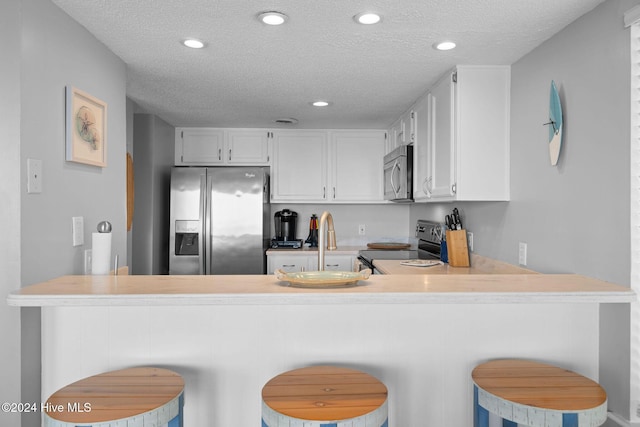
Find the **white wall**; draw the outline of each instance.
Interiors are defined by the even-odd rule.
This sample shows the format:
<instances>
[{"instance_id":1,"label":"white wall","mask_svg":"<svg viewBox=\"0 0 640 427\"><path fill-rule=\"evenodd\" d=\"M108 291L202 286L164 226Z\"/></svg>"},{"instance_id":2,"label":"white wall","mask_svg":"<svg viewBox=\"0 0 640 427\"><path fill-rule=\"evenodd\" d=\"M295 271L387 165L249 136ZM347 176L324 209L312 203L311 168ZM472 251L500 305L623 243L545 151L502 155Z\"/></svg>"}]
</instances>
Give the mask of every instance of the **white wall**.
<instances>
[{"instance_id":1,"label":"white wall","mask_svg":"<svg viewBox=\"0 0 640 427\"><path fill-rule=\"evenodd\" d=\"M297 231L297 238L305 240L308 236L310 217L315 213L319 219L324 210L329 211L332 215L336 232L336 238L338 246L365 245L370 242L387 241L408 241L414 234L406 230L409 219L409 206L404 204L365 204L361 205L345 204L300 204L291 203L287 204L271 204L271 234L274 235L273 214L282 209L288 209L298 214ZM358 228L359 224L364 224L366 234L363 236L358 234Z\"/></svg>"},{"instance_id":2,"label":"white wall","mask_svg":"<svg viewBox=\"0 0 640 427\"><path fill-rule=\"evenodd\" d=\"M130 274L169 274L169 215L171 168L174 163L175 128L155 115L138 113L134 115L133 151L135 184L135 193L134 214L132 228L132 248Z\"/></svg>"},{"instance_id":3,"label":"white wall","mask_svg":"<svg viewBox=\"0 0 640 427\"><path fill-rule=\"evenodd\" d=\"M629 181L630 95L629 30L623 27L623 13L640 2L627 0L609 0L571 24L562 31L512 65L511 130L511 201L507 203L463 203L413 206L411 213L411 222L420 217L428 217L442 221L444 213L456 206L460 209L468 229L474 233L474 249L479 254L518 264L518 242L528 243L528 267L541 272L578 273L629 286L630 275ZM601 309L600 354L600 381L609 394L609 408L629 420L629 307L624 305L612 306L603 305ZM547 145L547 128L541 125L548 120L549 88L552 79L557 83L564 109L565 133L563 149L557 167L550 166Z\"/></svg>"},{"instance_id":4,"label":"white wall","mask_svg":"<svg viewBox=\"0 0 640 427\"><path fill-rule=\"evenodd\" d=\"M109 220L113 226L113 253L126 260L125 152L126 136L125 104L126 74L125 64L77 23L48 0L10 0L11 4L21 9L21 22L15 26L14 42L19 43L22 50L15 55L21 62L19 87L15 81L12 91L19 90L20 103L12 102L12 109L20 105L19 137L10 144L20 149L20 165L24 168L28 157L43 160L43 190L41 194L26 194L26 180L20 179L20 225L14 221L6 225L20 234L21 285L26 285L63 275L83 273L83 250L91 248L91 234L100 220ZM107 168L99 168L65 161L65 88L69 84L91 94L107 103ZM40 349L39 310L22 310L22 401L40 401L39 353ZM72 216L84 216L84 246L72 247L71 220ZM39 414L23 417L23 427L40 424ZM14 181L19 175L16 166L10 167Z\"/></svg>"},{"instance_id":5,"label":"white wall","mask_svg":"<svg viewBox=\"0 0 640 427\"><path fill-rule=\"evenodd\" d=\"M20 175L20 56L20 2L16 0L4 1L0 2L0 50L2 57L0 65L0 139L2 154L0 158L0 198L2 205L0 209L0 234L2 235L0 249L0 328L3 342L0 348L0 379L0 402L20 402L21 393L20 380L20 311L14 307L7 306L4 302L8 293L20 287ZM19 425L19 414L8 414L0 411L0 425Z\"/></svg>"}]
</instances>

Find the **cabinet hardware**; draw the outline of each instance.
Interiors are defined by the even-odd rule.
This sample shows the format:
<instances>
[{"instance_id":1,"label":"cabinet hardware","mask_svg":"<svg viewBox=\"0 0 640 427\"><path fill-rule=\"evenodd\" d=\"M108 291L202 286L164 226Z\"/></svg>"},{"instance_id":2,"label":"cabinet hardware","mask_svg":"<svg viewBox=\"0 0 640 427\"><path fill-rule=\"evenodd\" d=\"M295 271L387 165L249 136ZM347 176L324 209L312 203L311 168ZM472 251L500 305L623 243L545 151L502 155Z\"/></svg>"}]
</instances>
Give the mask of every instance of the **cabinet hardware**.
<instances>
[{"instance_id":1,"label":"cabinet hardware","mask_svg":"<svg viewBox=\"0 0 640 427\"><path fill-rule=\"evenodd\" d=\"M457 71L452 74L452 81L453 83L457 83L458 78L457 75Z\"/></svg>"},{"instance_id":2,"label":"cabinet hardware","mask_svg":"<svg viewBox=\"0 0 640 427\"><path fill-rule=\"evenodd\" d=\"M337 198L336 197L336 189L334 185L333 190L333 199Z\"/></svg>"},{"instance_id":3,"label":"cabinet hardware","mask_svg":"<svg viewBox=\"0 0 640 427\"><path fill-rule=\"evenodd\" d=\"M218 160L221 161L221 150L219 147L218 154Z\"/></svg>"},{"instance_id":4,"label":"cabinet hardware","mask_svg":"<svg viewBox=\"0 0 640 427\"><path fill-rule=\"evenodd\" d=\"M229 149L229 155L228 160L231 161L232 157L232 151L233 150Z\"/></svg>"},{"instance_id":5,"label":"cabinet hardware","mask_svg":"<svg viewBox=\"0 0 640 427\"><path fill-rule=\"evenodd\" d=\"M426 196L429 198L431 197L432 180L432 176L428 176L430 177L425 178L423 182L422 189Z\"/></svg>"},{"instance_id":6,"label":"cabinet hardware","mask_svg":"<svg viewBox=\"0 0 640 427\"><path fill-rule=\"evenodd\" d=\"M455 182L453 185L452 183L451 190L452 194L456 194L456 189L457 191L456 184Z\"/></svg>"}]
</instances>

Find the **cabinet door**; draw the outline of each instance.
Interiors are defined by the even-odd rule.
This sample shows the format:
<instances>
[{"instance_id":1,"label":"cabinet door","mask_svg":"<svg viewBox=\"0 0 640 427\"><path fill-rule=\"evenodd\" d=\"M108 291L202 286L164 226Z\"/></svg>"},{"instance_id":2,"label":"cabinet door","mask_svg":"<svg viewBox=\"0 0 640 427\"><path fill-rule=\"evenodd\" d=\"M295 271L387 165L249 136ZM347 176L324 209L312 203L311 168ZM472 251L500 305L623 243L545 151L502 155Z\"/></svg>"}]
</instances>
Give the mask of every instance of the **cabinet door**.
<instances>
[{"instance_id":1,"label":"cabinet door","mask_svg":"<svg viewBox=\"0 0 640 427\"><path fill-rule=\"evenodd\" d=\"M325 256L325 270L336 271L354 271L354 257L346 255L331 255L329 256Z\"/></svg>"},{"instance_id":2,"label":"cabinet door","mask_svg":"<svg viewBox=\"0 0 640 427\"><path fill-rule=\"evenodd\" d=\"M179 130L176 140L176 164L198 164L203 165L220 164L224 162L223 152L224 146L224 132L222 129L200 128L187 128Z\"/></svg>"},{"instance_id":3,"label":"cabinet door","mask_svg":"<svg viewBox=\"0 0 640 427\"><path fill-rule=\"evenodd\" d=\"M327 250L325 253L325 270L330 271L354 271L355 257L350 255L330 255ZM308 267L310 271L314 271L318 269L318 263L317 256L313 256L309 258L309 262Z\"/></svg>"},{"instance_id":4,"label":"cabinet door","mask_svg":"<svg viewBox=\"0 0 640 427\"><path fill-rule=\"evenodd\" d=\"M227 164L250 165L268 165L269 161L269 132L266 130L255 130L233 129L227 131L227 145L225 155Z\"/></svg>"},{"instance_id":5,"label":"cabinet door","mask_svg":"<svg viewBox=\"0 0 640 427\"><path fill-rule=\"evenodd\" d=\"M268 266L268 274L273 274L276 270L280 269L286 272L293 272L306 271L308 268L310 256L294 255L269 255L267 260Z\"/></svg>"},{"instance_id":6,"label":"cabinet door","mask_svg":"<svg viewBox=\"0 0 640 427\"><path fill-rule=\"evenodd\" d=\"M190 129L181 129L179 137L176 142L176 146L179 157L175 160L179 160L178 164L192 164L207 165L223 163L224 161L223 153L224 145L224 131L221 129L199 128L194 128Z\"/></svg>"},{"instance_id":7,"label":"cabinet door","mask_svg":"<svg viewBox=\"0 0 640 427\"><path fill-rule=\"evenodd\" d=\"M430 134L431 158L431 172L427 186L431 193L432 198L452 199L455 194L455 136L454 132L455 118L454 114L455 86L453 82L453 74L448 74L436 84L428 95L432 117L432 126Z\"/></svg>"},{"instance_id":8,"label":"cabinet door","mask_svg":"<svg viewBox=\"0 0 640 427\"><path fill-rule=\"evenodd\" d=\"M420 201L428 200L431 196L430 189L431 163L431 151L429 133L432 125L431 123L430 98L424 95L414 106L413 113L414 132L415 136L414 149L414 169L413 173L414 179L414 201Z\"/></svg>"},{"instance_id":9,"label":"cabinet door","mask_svg":"<svg viewBox=\"0 0 640 427\"><path fill-rule=\"evenodd\" d=\"M379 202L384 200L383 175L383 161L385 146L385 131L345 131L332 131L330 143L330 171L331 181L329 198L333 201L356 202Z\"/></svg>"},{"instance_id":10,"label":"cabinet door","mask_svg":"<svg viewBox=\"0 0 640 427\"><path fill-rule=\"evenodd\" d=\"M389 153L402 144L402 124L401 119L398 119L391 127L389 130L388 135L385 154Z\"/></svg>"},{"instance_id":11,"label":"cabinet door","mask_svg":"<svg viewBox=\"0 0 640 427\"><path fill-rule=\"evenodd\" d=\"M272 201L327 201L327 133L322 131L273 131L273 148L274 152L272 172Z\"/></svg>"}]
</instances>

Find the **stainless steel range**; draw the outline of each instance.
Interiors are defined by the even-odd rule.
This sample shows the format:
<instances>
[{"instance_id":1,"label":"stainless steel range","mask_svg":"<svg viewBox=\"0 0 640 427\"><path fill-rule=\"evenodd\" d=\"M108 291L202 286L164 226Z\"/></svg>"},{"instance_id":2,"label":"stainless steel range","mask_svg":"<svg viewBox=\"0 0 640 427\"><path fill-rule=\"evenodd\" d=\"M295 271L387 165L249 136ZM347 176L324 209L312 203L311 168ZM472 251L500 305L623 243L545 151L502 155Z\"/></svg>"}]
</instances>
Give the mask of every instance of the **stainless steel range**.
<instances>
[{"instance_id":1,"label":"stainless steel range","mask_svg":"<svg viewBox=\"0 0 640 427\"><path fill-rule=\"evenodd\" d=\"M442 224L436 222L424 220L417 220L415 235L418 239L418 257L421 259L441 259L441 246L442 236L444 232Z\"/></svg>"},{"instance_id":2,"label":"stainless steel range","mask_svg":"<svg viewBox=\"0 0 640 427\"><path fill-rule=\"evenodd\" d=\"M363 267L361 269L370 269L373 274L382 274L374 267L374 260L401 260L418 259L418 251L414 249L398 250L369 249L359 251L358 259Z\"/></svg>"},{"instance_id":3,"label":"stainless steel range","mask_svg":"<svg viewBox=\"0 0 640 427\"><path fill-rule=\"evenodd\" d=\"M415 235L418 239L418 249L391 250L379 249L369 249L359 251L358 259L363 267L371 269L373 274L382 274L376 269L374 264L375 260L399 260L422 259L440 259L440 247L442 228L442 224L425 220L418 220Z\"/></svg>"}]
</instances>

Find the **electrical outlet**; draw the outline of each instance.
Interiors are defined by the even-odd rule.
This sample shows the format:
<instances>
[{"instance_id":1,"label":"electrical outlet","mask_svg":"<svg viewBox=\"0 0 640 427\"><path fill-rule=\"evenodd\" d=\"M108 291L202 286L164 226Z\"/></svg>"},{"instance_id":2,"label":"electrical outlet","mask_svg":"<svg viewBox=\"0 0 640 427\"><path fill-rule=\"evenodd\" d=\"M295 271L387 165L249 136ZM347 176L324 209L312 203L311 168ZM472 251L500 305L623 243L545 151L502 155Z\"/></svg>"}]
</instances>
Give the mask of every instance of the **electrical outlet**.
<instances>
[{"instance_id":1,"label":"electrical outlet","mask_svg":"<svg viewBox=\"0 0 640 427\"><path fill-rule=\"evenodd\" d=\"M33 194L42 192L42 160L34 159L27 159L27 193Z\"/></svg>"},{"instance_id":2,"label":"electrical outlet","mask_svg":"<svg viewBox=\"0 0 640 427\"><path fill-rule=\"evenodd\" d=\"M473 237L473 233L471 232L467 232L468 249L472 252L473 250L473 243L474 245Z\"/></svg>"},{"instance_id":3,"label":"electrical outlet","mask_svg":"<svg viewBox=\"0 0 640 427\"><path fill-rule=\"evenodd\" d=\"M73 246L79 246L84 244L84 237L83 228L84 230L83 217L81 216L79 217L72 217L72 238Z\"/></svg>"},{"instance_id":4,"label":"electrical outlet","mask_svg":"<svg viewBox=\"0 0 640 427\"><path fill-rule=\"evenodd\" d=\"M92 251L93 250L89 249L84 251L84 274L89 276L92 272Z\"/></svg>"},{"instance_id":5,"label":"electrical outlet","mask_svg":"<svg viewBox=\"0 0 640 427\"><path fill-rule=\"evenodd\" d=\"M520 241L519 246L519 264L523 266L527 266L527 244Z\"/></svg>"},{"instance_id":6,"label":"electrical outlet","mask_svg":"<svg viewBox=\"0 0 640 427\"><path fill-rule=\"evenodd\" d=\"M361 235L365 235L366 233L366 229L365 224L360 224L358 227L358 234Z\"/></svg>"}]
</instances>

